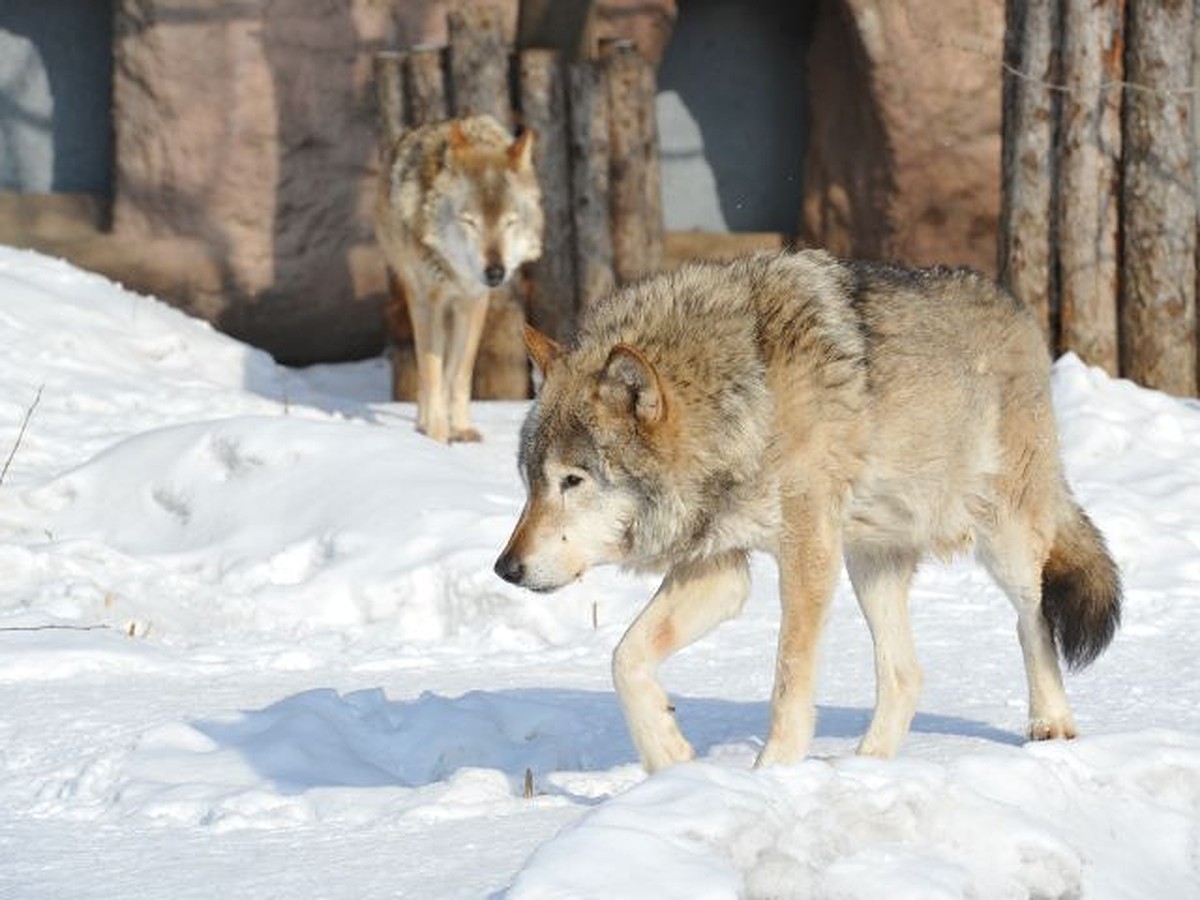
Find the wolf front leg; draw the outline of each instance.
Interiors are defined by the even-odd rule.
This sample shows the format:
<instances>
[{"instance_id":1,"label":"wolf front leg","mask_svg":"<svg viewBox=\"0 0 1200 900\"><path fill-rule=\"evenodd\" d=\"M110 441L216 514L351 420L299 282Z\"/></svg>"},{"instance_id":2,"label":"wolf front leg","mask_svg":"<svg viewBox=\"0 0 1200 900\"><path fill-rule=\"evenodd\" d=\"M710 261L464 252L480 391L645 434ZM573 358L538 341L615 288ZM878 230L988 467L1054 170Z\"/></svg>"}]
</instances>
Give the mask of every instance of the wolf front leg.
<instances>
[{"instance_id":1,"label":"wolf front leg","mask_svg":"<svg viewBox=\"0 0 1200 900\"><path fill-rule=\"evenodd\" d=\"M633 742L645 769L651 772L693 758L692 748L680 732L666 694L656 677L657 667L666 657L703 636L719 623L739 614L749 593L750 583L746 554L736 550L703 561L676 566L667 575L656 594L627 631L612 657L614 682Z\"/></svg>"},{"instance_id":2,"label":"wolf front leg","mask_svg":"<svg viewBox=\"0 0 1200 900\"><path fill-rule=\"evenodd\" d=\"M785 498L783 505L783 526L777 553L782 611L768 739L756 762L760 766L798 762L805 756L815 729L814 693L819 644L840 566L840 540L836 523L835 504L811 494Z\"/></svg>"},{"instance_id":3,"label":"wolf front leg","mask_svg":"<svg viewBox=\"0 0 1200 900\"><path fill-rule=\"evenodd\" d=\"M490 294L485 292L470 300L462 302L453 309L446 368L449 392L449 416L450 440L468 442L481 440L480 433L471 425L469 409L474 366L482 336L490 302Z\"/></svg>"},{"instance_id":4,"label":"wolf front leg","mask_svg":"<svg viewBox=\"0 0 1200 900\"><path fill-rule=\"evenodd\" d=\"M446 336L444 298L442 291L436 287L429 287L424 296L418 297L412 292L408 293L417 363L418 385L418 406L417 429L434 440L445 444L451 438L443 370L446 351Z\"/></svg>"}]
</instances>

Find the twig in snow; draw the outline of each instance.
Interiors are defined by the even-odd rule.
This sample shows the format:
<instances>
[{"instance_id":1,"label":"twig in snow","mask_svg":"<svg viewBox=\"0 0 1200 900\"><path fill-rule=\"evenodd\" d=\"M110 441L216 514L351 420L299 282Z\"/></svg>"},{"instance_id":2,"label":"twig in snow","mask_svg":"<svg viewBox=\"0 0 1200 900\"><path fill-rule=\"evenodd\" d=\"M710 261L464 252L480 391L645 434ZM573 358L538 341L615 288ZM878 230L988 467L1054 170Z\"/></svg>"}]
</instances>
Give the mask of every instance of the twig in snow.
<instances>
[{"instance_id":1,"label":"twig in snow","mask_svg":"<svg viewBox=\"0 0 1200 900\"><path fill-rule=\"evenodd\" d=\"M21 444L31 417L39 402L45 385L41 384L38 388L34 399L26 412L16 439L0 472L0 486L2 484L15 455Z\"/></svg>"}]
</instances>

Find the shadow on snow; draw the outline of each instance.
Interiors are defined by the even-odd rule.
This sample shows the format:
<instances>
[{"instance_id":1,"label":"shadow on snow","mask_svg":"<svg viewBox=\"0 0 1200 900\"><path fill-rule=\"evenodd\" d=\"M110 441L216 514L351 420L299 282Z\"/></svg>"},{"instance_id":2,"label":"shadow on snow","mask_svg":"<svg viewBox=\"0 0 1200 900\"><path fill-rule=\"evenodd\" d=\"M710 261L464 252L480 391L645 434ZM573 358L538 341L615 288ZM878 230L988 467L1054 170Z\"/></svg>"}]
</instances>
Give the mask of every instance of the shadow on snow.
<instances>
[{"instance_id":1,"label":"shadow on snow","mask_svg":"<svg viewBox=\"0 0 1200 900\"><path fill-rule=\"evenodd\" d=\"M196 721L193 726L225 749L236 751L281 793L296 794L317 787L423 786L444 780L463 768L495 769L519 783L527 768L540 776L552 772L598 772L638 762L614 693L557 689L519 689L471 692L455 698L426 692L413 700L389 700L379 688L342 695L327 688L295 694L260 710L242 712L229 718ZM758 748L768 720L768 704L683 696L675 701L680 723L701 757L719 745L743 743ZM1022 743L1018 736L979 721L918 712L913 724L913 732L964 736L1013 745ZM869 725L869 709L824 706L819 709L817 737L857 739Z\"/></svg>"}]
</instances>

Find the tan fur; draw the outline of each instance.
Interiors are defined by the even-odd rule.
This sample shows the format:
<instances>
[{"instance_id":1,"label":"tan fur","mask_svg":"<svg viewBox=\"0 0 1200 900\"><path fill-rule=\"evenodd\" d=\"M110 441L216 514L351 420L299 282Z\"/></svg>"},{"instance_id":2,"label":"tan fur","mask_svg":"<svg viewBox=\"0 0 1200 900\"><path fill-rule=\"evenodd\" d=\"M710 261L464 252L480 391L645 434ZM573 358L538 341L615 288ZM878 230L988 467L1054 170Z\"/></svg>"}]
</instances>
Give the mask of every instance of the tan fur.
<instances>
[{"instance_id":1,"label":"tan fur","mask_svg":"<svg viewBox=\"0 0 1200 900\"><path fill-rule=\"evenodd\" d=\"M527 131L515 140L490 116L480 116L426 126L404 135L393 147L382 171L375 215L376 235L396 279L395 301L388 310L389 323L397 322L399 307L406 304L416 353L418 374L418 428L435 440L479 440L469 418L471 376L486 316L489 291L503 285L522 264L540 257L543 221L540 193L532 162L533 135ZM397 334L408 330L392 326Z\"/></svg>"},{"instance_id":2,"label":"tan fur","mask_svg":"<svg viewBox=\"0 0 1200 900\"><path fill-rule=\"evenodd\" d=\"M520 464L530 499L496 570L503 578L537 590L553 590L602 563L666 571L663 585L615 650L613 679L643 764L652 770L691 756L653 672L662 659L739 611L748 591L745 557L750 550L768 551L778 561L782 609L771 724L759 764L802 759L815 728L814 683L821 631L843 559L874 639L877 709L859 752L885 756L895 753L910 727L921 679L907 614L908 587L919 559L930 554L945 556L971 547L1014 604L1030 688L1030 734L1037 739L1075 734L1058 666L1055 639L1068 662L1089 662L1109 640L1119 618L1120 580L1099 534L1074 502L1062 476L1049 391L1049 362L1038 326L1027 309L978 274L964 270L913 270L836 260L822 252L752 257L727 265L695 265L624 288L591 310L573 347L562 348L532 330L526 340L545 383L523 429ZM1042 604L1043 582L1056 601Z\"/></svg>"}]
</instances>

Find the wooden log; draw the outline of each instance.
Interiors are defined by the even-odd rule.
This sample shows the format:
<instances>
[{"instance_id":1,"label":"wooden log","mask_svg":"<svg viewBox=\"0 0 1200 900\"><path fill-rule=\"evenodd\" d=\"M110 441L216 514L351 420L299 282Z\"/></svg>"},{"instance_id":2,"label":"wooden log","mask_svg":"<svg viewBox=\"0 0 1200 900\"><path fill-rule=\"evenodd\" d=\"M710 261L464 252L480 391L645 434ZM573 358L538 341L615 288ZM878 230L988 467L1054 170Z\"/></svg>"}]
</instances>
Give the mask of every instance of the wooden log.
<instances>
[{"instance_id":1,"label":"wooden log","mask_svg":"<svg viewBox=\"0 0 1200 900\"><path fill-rule=\"evenodd\" d=\"M391 165L393 148L407 127L405 119L406 70L407 66L406 54L392 51L383 51L376 54L373 61L380 145L381 178ZM384 308L385 330L388 336L388 353L391 363L393 400L415 401L417 390L416 365L411 323L408 316L406 299L399 283L389 266L387 276L388 298Z\"/></svg>"},{"instance_id":2,"label":"wooden log","mask_svg":"<svg viewBox=\"0 0 1200 900\"><path fill-rule=\"evenodd\" d=\"M578 308L581 312L611 290L614 282L612 230L610 216L610 155L607 87L603 68L594 61L582 61L568 67L569 95L569 137L571 164L571 206L574 230Z\"/></svg>"},{"instance_id":3,"label":"wooden log","mask_svg":"<svg viewBox=\"0 0 1200 900\"><path fill-rule=\"evenodd\" d=\"M576 313L575 245L571 206L571 188L565 83L565 70L556 50L522 50L519 59L519 77L522 115L525 127L533 129L535 136L533 160L541 189L544 221L542 257L532 265L528 315L533 325L559 341L569 340L574 334Z\"/></svg>"},{"instance_id":4,"label":"wooden log","mask_svg":"<svg viewBox=\"0 0 1200 900\"><path fill-rule=\"evenodd\" d=\"M1056 63L1054 50L1057 27L1057 0L1007 0L1004 63L1002 181L998 266L1001 283L1031 307L1053 345L1056 305L1052 280L1051 251L1054 115Z\"/></svg>"},{"instance_id":5,"label":"wooden log","mask_svg":"<svg viewBox=\"0 0 1200 900\"><path fill-rule=\"evenodd\" d=\"M631 41L607 42L602 55L608 96L610 131L610 210L613 248L614 270L618 283L628 282L650 272L652 268L648 247L646 200L648 194L642 104L647 101L644 95L643 63Z\"/></svg>"},{"instance_id":6,"label":"wooden log","mask_svg":"<svg viewBox=\"0 0 1200 900\"><path fill-rule=\"evenodd\" d=\"M511 127L512 117L509 95L509 47L505 44L499 7L488 4L468 4L452 10L449 15L449 72L451 107L453 117L490 114L507 127ZM484 399L524 399L529 395L530 381L524 348L524 307L518 296L520 285L491 292L487 321L474 371L472 396Z\"/></svg>"},{"instance_id":7,"label":"wooden log","mask_svg":"<svg viewBox=\"0 0 1200 900\"><path fill-rule=\"evenodd\" d=\"M405 54L393 51L385 51L374 54L374 74L381 147L386 152L398 140L404 129L405 63Z\"/></svg>"},{"instance_id":8,"label":"wooden log","mask_svg":"<svg viewBox=\"0 0 1200 900\"><path fill-rule=\"evenodd\" d=\"M416 47L407 54L404 68L405 82L407 90L407 125L412 128L445 120L449 117L444 69L444 54L439 47Z\"/></svg>"},{"instance_id":9,"label":"wooden log","mask_svg":"<svg viewBox=\"0 0 1200 900\"><path fill-rule=\"evenodd\" d=\"M1121 81L1123 77L1123 33L1125 0L1064 0L1062 11L1062 79L1064 87L1060 111L1056 243L1061 311L1058 349L1077 353L1087 363L1100 366L1115 377L1119 371L1117 323L1119 194L1121 143Z\"/></svg>"},{"instance_id":10,"label":"wooden log","mask_svg":"<svg viewBox=\"0 0 1200 900\"><path fill-rule=\"evenodd\" d=\"M1123 236L1122 294L1120 304L1122 374L1148 386L1181 395L1195 395L1197 386L1196 289L1196 214L1192 164L1190 92L1194 14L1192 0L1160 0L1156 2L1130 2L1128 9L1124 125Z\"/></svg>"},{"instance_id":11,"label":"wooden log","mask_svg":"<svg viewBox=\"0 0 1200 900\"><path fill-rule=\"evenodd\" d=\"M449 72L453 114L457 117L490 114L507 127L511 126L511 107L509 95L509 63L510 49L504 41L503 26L499 8L490 4L462 4L448 14L449 38Z\"/></svg>"},{"instance_id":12,"label":"wooden log","mask_svg":"<svg viewBox=\"0 0 1200 900\"><path fill-rule=\"evenodd\" d=\"M645 174L644 184L645 196L643 211L646 238L645 261L648 271L656 271L662 268L665 249L665 229L662 194L662 185L656 108L657 78L655 66L643 59L641 63L640 106L639 110Z\"/></svg>"}]
</instances>

